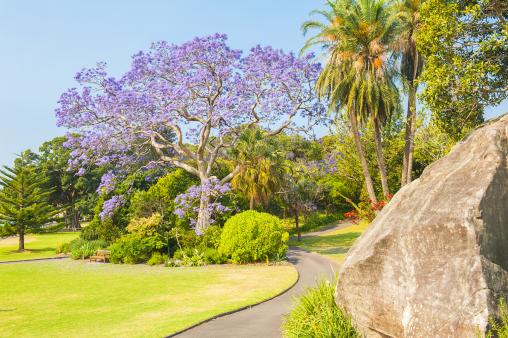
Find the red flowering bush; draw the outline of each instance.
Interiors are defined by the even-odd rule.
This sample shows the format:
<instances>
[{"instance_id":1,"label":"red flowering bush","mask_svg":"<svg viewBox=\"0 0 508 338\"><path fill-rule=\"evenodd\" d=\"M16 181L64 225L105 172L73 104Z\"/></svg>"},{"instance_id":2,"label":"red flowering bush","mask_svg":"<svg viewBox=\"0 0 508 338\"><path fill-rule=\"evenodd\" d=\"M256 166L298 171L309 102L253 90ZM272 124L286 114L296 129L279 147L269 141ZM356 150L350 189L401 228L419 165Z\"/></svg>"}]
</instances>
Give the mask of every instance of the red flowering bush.
<instances>
[{"instance_id":1,"label":"red flowering bush","mask_svg":"<svg viewBox=\"0 0 508 338\"><path fill-rule=\"evenodd\" d=\"M363 201L357 204L356 204L349 199L347 199L350 204L355 208L348 212L344 213L344 217L351 219L355 223L360 220L366 220L370 222L375 218L377 214L389 201L392 197L392 195L387 195L385 200L382 200L376 203L372 203L371 201Z\"/></svg>"}]
</instances>

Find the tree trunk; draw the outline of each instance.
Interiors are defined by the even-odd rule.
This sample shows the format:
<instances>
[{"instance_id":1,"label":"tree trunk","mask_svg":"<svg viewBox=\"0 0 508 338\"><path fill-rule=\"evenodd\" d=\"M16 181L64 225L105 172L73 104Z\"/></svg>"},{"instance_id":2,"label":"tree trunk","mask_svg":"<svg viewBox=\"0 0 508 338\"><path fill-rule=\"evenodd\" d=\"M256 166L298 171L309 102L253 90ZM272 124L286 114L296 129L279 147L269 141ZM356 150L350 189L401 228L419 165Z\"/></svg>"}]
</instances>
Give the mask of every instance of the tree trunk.
<instances>
[{"instance_id":1,"label":"tree trunk","mask_svg":"<svg viewBox=\"0 0 508 338\"><path fill-rule=\"evenodd\" d=\"M210 218L209 201L210 198L207 191L202 191L201 193L200 204L198 215L197 223L196 224L195 231L197 235L201 235L203 234L205 229L209 226L210 222Z\"/></svg>"},{"instance_id":2,"label":"tree trunk","mask_svg":"<svg viewBox=\"0 0 508 338\"><path fill-rule=\"evenodd\" d=\"M413 112L411 118L411 131L409 139L409 151L408 162L407 179L407 183L410 183L412 180L412 172L414 152L414 142L416 130L416 85L413 90L411 98L412 102L411 104L412 106L412 110Z\"/></svg>"},{"instance_id":3,"label":"tree trunk","mask_svg":"<svg viewBox=\"0 0 508 338\"><path fill-rule=\"evenodd\" d=\"M76 230L78 230L80 227L79 216L79 212L76 210L75 205L74 197L72 197L71 202L70 213L71 211L71 223L70 225L71 229Z\"/></svg>"},{"instance_id":4,"label":"tree trunk","mask_svg":"<svg viewBox=\"0 0 508 338\"><path fill-rule=\"evenodd\" d=\"M24 227L20 227L19 236L19 246L18 250L19 252L23 252L25 249L25 236Z\"/></svg>"},{"instance_id":5,"label":"tree trunk","mask_svg":"<svg viewBox=\"0 0 508 338\"><path fill-rule=\"evenodd\" d=\"M368 194L371 201L371 203L377 203L377 200L371 176L369 171L368 164L366 159L365 154L361 141L358 128L356 116L354 114L350 114L350 121L352 129L354 139L358 155L362 169Z\"/></svg>"},{"instance_id":6,"label":"tree trunk","mask_svg":"<svg viewBox=\"0 0 508 338\"><path fill-rule=\"evenodd\" d=\"M375 117L374 120L375 142L376 146L376 152L378 165L380 173L382 186L383 194L386 198L390 194L389 189L387 177L387 172L383 153L382 142L382 136L381 123L379 118Z\"/></svg>"},{"instance_id":7,"label":"tree trunk","mask_svg":"<svg viewBox=\"0 0 508 338\"><path fill-rule=\"evenodd\" d=\"M249 208L250 210L254 210L255 205L254 201L254 197L252 195L249 200Z\"/></svg>"},{"instance_id":8,"label":"tree trunk","mask_svg":"<svg viewBox=\"0 0 508 338\"><path fill-rule=\"evenodd\" d=\"M409 84L408 99L406 119L405 138L405 145L404 152L402 173L401 178L401 186L404 186L412 181L412 166L414 150L414 138L416 126L416 87L413 82Z\"/></svg>"},{"instance_id":9,"label":"tree trunk","mask_svg":"<svg viewBox=\"0 0 508 338\"><path fill-rule=\"evenodd\" d=\"M297 240L300 241L301 239L301 231L299 225L299 212L298 207L295 207L294 211L295 223L295 227L297 234Z\"/></svg>"}]
</instances>

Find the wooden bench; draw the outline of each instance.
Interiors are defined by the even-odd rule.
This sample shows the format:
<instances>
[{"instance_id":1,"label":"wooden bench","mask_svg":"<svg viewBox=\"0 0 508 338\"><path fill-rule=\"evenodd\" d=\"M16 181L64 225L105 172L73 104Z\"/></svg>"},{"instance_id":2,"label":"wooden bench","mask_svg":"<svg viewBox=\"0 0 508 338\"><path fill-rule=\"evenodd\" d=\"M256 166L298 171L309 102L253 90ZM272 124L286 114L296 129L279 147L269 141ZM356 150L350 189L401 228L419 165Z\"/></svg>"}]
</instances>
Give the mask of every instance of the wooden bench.
<instances>
[{"instance_id":1,"label":"wooden bench","mask_svg":"<svg viewBox=\"0 0 508 338\"><path fill-rule=\"evenodd\" d=\"M110 251L108 250L97 250L95 255L94 255L89 258L91 263L93 261L98 262L102 262L106 263L106 260L108 260L110 255Z\"/></svg>"}]
</instances>

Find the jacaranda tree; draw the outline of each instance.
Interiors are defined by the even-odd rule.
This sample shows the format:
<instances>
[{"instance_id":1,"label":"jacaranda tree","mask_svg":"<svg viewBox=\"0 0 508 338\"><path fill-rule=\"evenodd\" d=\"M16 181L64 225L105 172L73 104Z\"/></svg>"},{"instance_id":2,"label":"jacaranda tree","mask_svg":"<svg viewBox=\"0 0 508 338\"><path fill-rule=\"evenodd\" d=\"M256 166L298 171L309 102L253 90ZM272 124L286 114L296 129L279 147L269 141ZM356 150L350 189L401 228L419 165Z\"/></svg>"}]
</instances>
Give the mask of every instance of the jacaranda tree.
<instances>
[{"instance_id":1,"label":"jacaranda tree","mask_svg":"<svg viewBox=\"0 0 508 338\"><path fill-rule=\"evenodd\" d=\"M80 90L73 88L62 94L56 112L58 125L67 127L81 136L70 139L69 146L74 147L71 164L80 168L83 173L88 164L113 164L117 172L134 167L177 166L199 177L202 187L211 186L212 170L218 158L225 155L225 150L234 146L245 126L257 126L266 130L267 136L273 136L288 128L299 129L309 126L324 110L314 94L314 83L320 71L320 64L313 63L311 55L300 58L269 47L256 46L244 57L241 51L229 48L226 35L217 34L178 45L162 42L154 43L149 51L133 55L132 68L119 79L107 76L104 63L98 64L96 68L81 70L75 78L81 86ZM210 218L210 204L209 191L202 189L195 232L200 233L208 226ZM221 185L229 182L241 169L240 164L220 180Z\"/></svg>"}]
</instances>

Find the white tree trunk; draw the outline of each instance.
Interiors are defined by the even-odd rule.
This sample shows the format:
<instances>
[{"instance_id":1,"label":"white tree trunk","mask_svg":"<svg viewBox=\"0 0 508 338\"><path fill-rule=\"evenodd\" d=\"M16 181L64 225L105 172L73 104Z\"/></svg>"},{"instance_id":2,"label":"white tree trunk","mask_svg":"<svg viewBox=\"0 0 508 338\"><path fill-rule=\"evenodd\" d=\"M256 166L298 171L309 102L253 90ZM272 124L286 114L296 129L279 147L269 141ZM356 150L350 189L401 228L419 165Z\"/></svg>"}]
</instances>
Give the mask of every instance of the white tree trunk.
<instances>
[{"instance_id":1,"label":"white tree trunk","mask_svg":"<svg viewBox=\"0 0 508 338\"><path fill-rule=\"evenodd\" d=\"M197 235L202 235L208 227L210 223L210 209L209 211L210 198L209 191L203 190L201 192L200 203L195 231ZM203 186L207 183L208 179L203 177L201 180L201 185Z\"/></svg>"}]
</instances>

